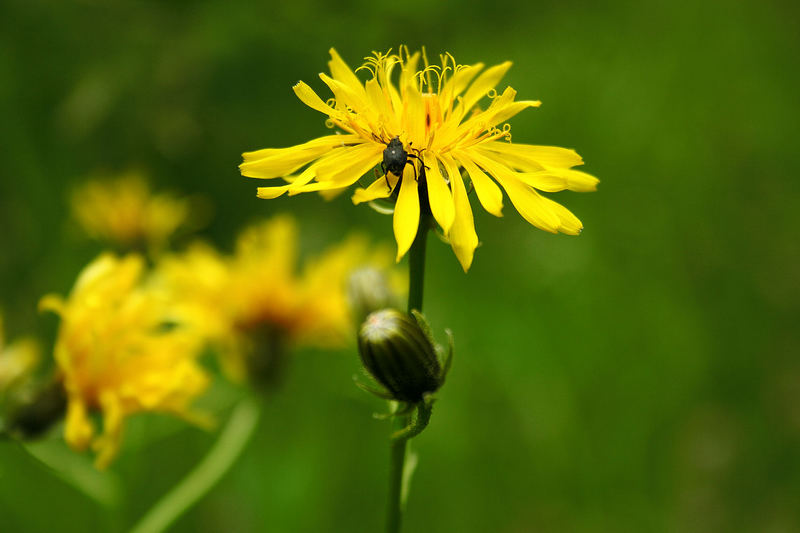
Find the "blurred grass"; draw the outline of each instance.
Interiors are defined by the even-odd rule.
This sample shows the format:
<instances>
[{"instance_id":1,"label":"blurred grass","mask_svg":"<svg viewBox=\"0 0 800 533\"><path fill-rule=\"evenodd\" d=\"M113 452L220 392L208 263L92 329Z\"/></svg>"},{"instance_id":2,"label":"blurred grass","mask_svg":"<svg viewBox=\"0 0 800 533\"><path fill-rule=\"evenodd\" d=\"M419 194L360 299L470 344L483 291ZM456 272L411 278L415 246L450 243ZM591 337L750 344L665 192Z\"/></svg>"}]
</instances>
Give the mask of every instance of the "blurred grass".
<instances>
[{"instance_id":1,"label":"blurred grass","mask_svg":"<svg viewBox=\"0 0 800 533\"><path fill-rule=\"evenodd\" d=\"M0 21L0 295L10 336L33 332L52 340L56 320L36 314L36 301L47 291L67 292L78 270L99 251L68 224L67 195L87 174L137 167L147 169L158 188L207 195L217 211L204 236L225 248L250 220L287 210L300 216L305 249L318 250L353 229L391 240L390 221L343 198L327 203L312 195L266 202L255 199L255 184L238 176L241 151L301 142L325 132L320 116L295 100L290 87L300 78L327 95L315 74L326 69L327 49L333 45L352 66L371 51L425 44L432 55L447 49L462 63L515 61L506 82L544 106L513 119L514 141L575 147L602 182L598 193L557 195L586 225L581 238L556 237L531 229L507 203L502 221L475 209L481 246L470 274L464 276L449 248L431 241L425 306L438 332L450 326L457 336L456 362L429 429L414 442L421 453L409 504L407 531L683 531L800 531L800 376L798 319L800 196L795 163L798 137L798 10L790 2L554 3L548 6L522 2L452 5L417 2L293 2L257 5L247 2L63 2L10 0ZM358 359L351 353L303 352L282 391L265 401L262 426L241 462L205 500L178 522L175 531L376 531L382 525L388 426L369 417L382 406L351 386ZM115 527L103 511L8 443L0 445L0 522L4 531L82 531ZM188 427L122 457L115 467L127 485L120 527L127 527L207 449L214 437Z\"/></svg>"}]
</instances>

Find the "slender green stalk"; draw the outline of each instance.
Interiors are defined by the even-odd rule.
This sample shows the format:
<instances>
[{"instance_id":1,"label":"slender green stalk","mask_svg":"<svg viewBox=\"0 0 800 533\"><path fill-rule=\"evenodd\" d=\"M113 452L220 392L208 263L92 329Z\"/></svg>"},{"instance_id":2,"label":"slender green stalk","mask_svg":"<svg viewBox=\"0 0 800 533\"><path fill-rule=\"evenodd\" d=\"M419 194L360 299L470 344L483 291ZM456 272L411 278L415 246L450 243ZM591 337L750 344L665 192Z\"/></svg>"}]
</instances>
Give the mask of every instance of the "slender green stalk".
<instances>
[{"instance_id":1,"label":"slender green stalk","mask_svg":"<svg viewBox=\"0 0 800 533\"><path fill-rule=\"evenodd\" d=\"M387 525L386 529L388 533L399 533L401 528L402 515L404 504L402 496L403 475L406 461L408 439L404 438L392 442L390 450L390 464L389 489L387 515ZM409 423L410 417L406 416L402 416L398 418L395 428L400 430Z\"/></svg>"},{"instance_id":2,"label":"slender green stalk","mask_svg":"<svg viewBox=\"0 0 800 533\"><path fill-rule=\"evenodd\" d=\"M245 448L256 428L260 412L258 404L252 397L247 397L238 404L233 411L227 424L221 433L217 441L203 460L180 482L149 510L145 516L131 529L131 533L156 533L164 531L185 512L196 503L216 484L235 462Z\"/></svg>"},{"instance_id":3,"label":"slender green stalk","mask_svg":"<svg viewBox=\"0 0 800 533\"><path fill-rule=\"evenodd\" d=\"M409 281L408 312L410 313L413 309L422 312L425 266L426 244L429 227L429 222L424 213L421 218L417 234L409 252Z\"/></svg>"},{"instance_id":4,"label":"slender green stalk","mask_svg":"<svg viewBox=\"0 0 800 533\"><path fill-rule=\"evenodd\" d=\"M404 473L408 451L409 438L400 438L392 441L390 452L390 463L389 486L386 533L399 533L401 529L402 514L405 503L403 492ZM408 313L415 309L422 311L426 245L429 223L427 212L421 216L417 234L409 252L409 284ZM395 425L395 430L401 430L409 425L411 416L399 416Z\"/></svg>"}]
</instances>

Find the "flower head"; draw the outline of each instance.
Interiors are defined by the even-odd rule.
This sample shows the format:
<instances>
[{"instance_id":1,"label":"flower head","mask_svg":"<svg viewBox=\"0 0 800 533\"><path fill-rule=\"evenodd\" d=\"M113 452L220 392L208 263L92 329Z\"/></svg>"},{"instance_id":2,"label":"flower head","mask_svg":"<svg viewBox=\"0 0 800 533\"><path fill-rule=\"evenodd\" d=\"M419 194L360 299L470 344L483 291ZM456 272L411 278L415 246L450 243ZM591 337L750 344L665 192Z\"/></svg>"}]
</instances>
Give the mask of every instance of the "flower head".
<instances>
[{"instance_id":1,"label":"flower head","mask_svg":"<svg viewBox=\"0 0 800 533\"><path fill-rule=\"evenodd\" d=\"M285 179L286 185L258 188L259 197L266 198L317 190L330 196L343 191L380 163L384 172L366 188L357 188L352 198L355 204L387 197L395 201L393 226L398 249L398 260L408 251L417 232L421 212L430 212L445 234L465 271L470 267L478 241L464 177L470 181L483 208L497 216L502 216L503 196L498 184L504 189L518 212L532 225L553 233L579 234L583 225L569 210L539 193L565 190L594 191L598 179L572 168L584 162L573 150L562 148L511 143L507 120L526 108L540 106L540 101L515 101L516 91L509 86L500 94L494 89L511 65L509 61L484 70L482 64L458 65L450 54L441 56L441 66L429 65L425 55L402 48L399 54L375 54L360 68L369 74L365 83L348 67L335 50L331 48L330 75L319 75L335 96L325 103L304 81L294 86L294 92L303 103L327 116L327 124L345 132L318 138L290 148L261 150L245 153L240 169L244 177ZM478 107L486 95L493 99L485 110Z\"/></svg>"},{"instance_id":2,"label":"flower head","mask_svg":"<svg viewBox=\"0 0 800 533\"><path fill-rule=\"evenodd\" d=\"M90 237L113 244L123 250L150 248L157 251L164 246L171 235L186 221L189 214L189 205L187 201L168 194L153 194L144 178L139 173L131 172L113 179L89 181L73 193L71 201L73 216Z\"/></svg>"},{"instance_id":3,"label":"flower head","mask_svg":"<svg viewBox=\"0 0 800 533\"><path fill-rule=\"evenodd\" d=\"M222 255L207 245L196 244L183 253L166 256L159 262L158 271L161 282L179 304L181 321L194 325L199 333L206 336L221 353L224 366L233 377L241 379L255 350L254 337L265 332L293 344L332 347L344 345L352 334L352 320L347 298L346 286L349 273L360 266L370 265L387 270L391 259L380 250L370 252L365 239L355 236L306 261L303 268L299 269L298 230L294 219L288 216L280 216L245 229L238 238L235 251L231 256Z\"/></svg>"},{"instance_id":4,"label":"flower head","mask_svg":"<svg viewBox=\"0 0 800 533\"><path fill-rule=\"evenodd\" d=\"M39 306L60 314L61 322L55 347L55 359L62 375L67 398L66 440L74 449L83 450L90 446L98 453L96 462L99 467L106 467L119 450L125 418L139 412L166 412L194 421L202 421L202 417L190 410L190 403L206 389L209 379L196 360L200 344L198 338L186 329L172 323L170 304L142 281L144 262L140 256L130 255L121 259L109 254L103 254L87 266L80 275L69 297L65 299L52 295L43 298ZM98 411L103 415L102 435L96 436L96 429L89 415L93 411Z\"/></svg>"}]
</instances>

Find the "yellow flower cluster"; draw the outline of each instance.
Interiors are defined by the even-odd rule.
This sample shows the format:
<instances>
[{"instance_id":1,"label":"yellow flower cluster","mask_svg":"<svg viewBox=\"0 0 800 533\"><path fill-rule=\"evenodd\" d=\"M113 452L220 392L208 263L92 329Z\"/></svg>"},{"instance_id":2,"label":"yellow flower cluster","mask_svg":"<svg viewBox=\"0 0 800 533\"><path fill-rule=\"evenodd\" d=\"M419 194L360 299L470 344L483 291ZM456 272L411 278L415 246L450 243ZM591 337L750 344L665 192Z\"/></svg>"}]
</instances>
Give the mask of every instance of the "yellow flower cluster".
<instances>
[{"instance_id":1,"label":"yellow flower cluster","mask_svg":"<svg viewBox=\"0 0 800 533\"><path fill-rule=\"evenodd\" d=\"M62 318L55 347L55 360L62 376L68 404L65 431L66 442L78 451L91 448L98 453L96 463L101 468L107 466L119 449L125 418L133 414L145 411L170 413L197 422L204 422L204 417L190 409L191 402L206 389L210 379L196 360L201 343L196 335L172 321L170 304L143 279L145 263L139 255L130 255L120 258L105 253L87 266L80 275L69 297L65 299L54 295L45 296L40 303L41 308L54 311ZM100 411L104 417L100 436L90 417L91 411Z\"/></svg>"},{"instance_id":2,"label":"yellow flower cluster","mask_svg":"<svg viewBox=\"0 0 800 533\"><path fill-rule=\"evenodd\" d=\"M73 216L86 233L92 238L112 244L122 250L138 249L161 250L166 244L170 236L186 221L190 211L188 202L168 194L153 194L142 174L130 172L113 179L89 181L74 191L71 201Z\"/></svg>"},{"instance_id":3,"label":"yellow flower cluster","mask_svg":"<svg viewBox=\"0 0 800 533\"><path fill-rule=\"evenodd\" d=\"M239 237L233 254L226 257L207 245L196 244L183 253L165 256L158 264L158 273L162 284L178 304L180 321L192 325L211 340L222 353L224 366L239 379L244 372L244 360L252 355L253 335L267 331L289 342L326 347L342 346L351 337L354 327L347 299L346 287L349 274L360 266L369 265L388 271L392 256L385 250L370 250L364 238L354 237L305 262L303 270L298 270L298 228L293 218L280 216L245 229Z\"/></svg>"},{"instance_id":4,"label":"yellow flower cluster","mask_svg":"<svg viewBox=\"0 0 800 533\"><path fill-rule=\"evenodd\" d=\"M595 177L572 168L584 162L572 149L511 143L507 120L527 108L540 106L540 101L515 101L516 91L509 86L500 93L494 90L511 65L509 61L484 70L484 64L458 65L449 54L441 57L441 66L428 64L425 53L375 54L361 67L371 74L363 83L334 49L330 49L330 75L319 74L335 97L325 102L303 81L294 86L295 95L307 106L327 116L327 123L345 133L325 136L288 148L259 150L243 154L242 176L266 179L283 178L288 184L258 188L258 197L269 198L317 190L332 196L348 188L380 163L384 173L365 189L358 188L352 198L356 204L381 198L395 198L393 227L398 249L398 260L409 250L417 231L422 210L430 212L445 234L465 272L470 267L478 240L462 172L468 177L484 210L502 217L503 188L518 212L532 225L549 232L577 235L583 224L568 210L539 192L593 191L599 181ZM493 99L485 110L478 106L486 95Z\"/></svg>"}]
</instances>

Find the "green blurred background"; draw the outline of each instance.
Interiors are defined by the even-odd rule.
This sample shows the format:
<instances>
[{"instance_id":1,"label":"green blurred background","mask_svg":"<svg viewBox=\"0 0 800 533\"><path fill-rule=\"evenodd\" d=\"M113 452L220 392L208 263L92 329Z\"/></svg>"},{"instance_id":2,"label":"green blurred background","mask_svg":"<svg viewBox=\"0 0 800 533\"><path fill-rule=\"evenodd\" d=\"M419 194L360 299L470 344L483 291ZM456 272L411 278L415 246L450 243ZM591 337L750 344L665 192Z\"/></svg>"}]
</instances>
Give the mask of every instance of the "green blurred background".
<instances>
[{"instance_id":1,"label":"green blurred background","mask_svg":"<svg viewBox=\"0 0 800 533\"><path fill-rule=\"evenodd\" d=\"M545 5L513 0L486 3L376 2L75 2L6 0L0 22L0 297L9 337L32 333L52 342L58 321L35 310L42 293L68 291L79 269L99 252L69 224L68 192L92 172L145 168L156 188L212 198L216 214L202 235L226 249L243 224L279 212L294 212L300 219L304 250L315 253L355 228L391 244L391 220L341 198L329 203L314 195L265 201L255 198L255 182L239 177L241 151L294 144L326 133L322 117L296 100L290 87L301 78L327 96L315 73L325 70L331 45L354 67L372 50L425 45L431 55L450 50L461 63L514 61L505 82L543 105L513 119L514 141L575 147L601 182L598 193L557 195L585 224L582 237L553 236L529 227L507 202L503 220L475 209L481 245L466 276L447 245L430 242L425 308L438 333L450 326L458 340L455 365L428 429L413 443L420 454L406 521L407 532L800 531L800 334L798 329L800 194L794 163L798 146L799 13L792 2L561 2ZM374 532L383 526L389 424L370 418L382 405L350 382L359 365L353 350L334 354L310 350L298 353L285 386L265 401L262 424L243 458L212 492L176 524L174 531ZM121 505L113 514L62 481L12 443L0 443L0 531L109 530L127 528L205 453L215 435L146 415L135 422L111 474L122 479Z\"/></svg>"}]
</instances>

